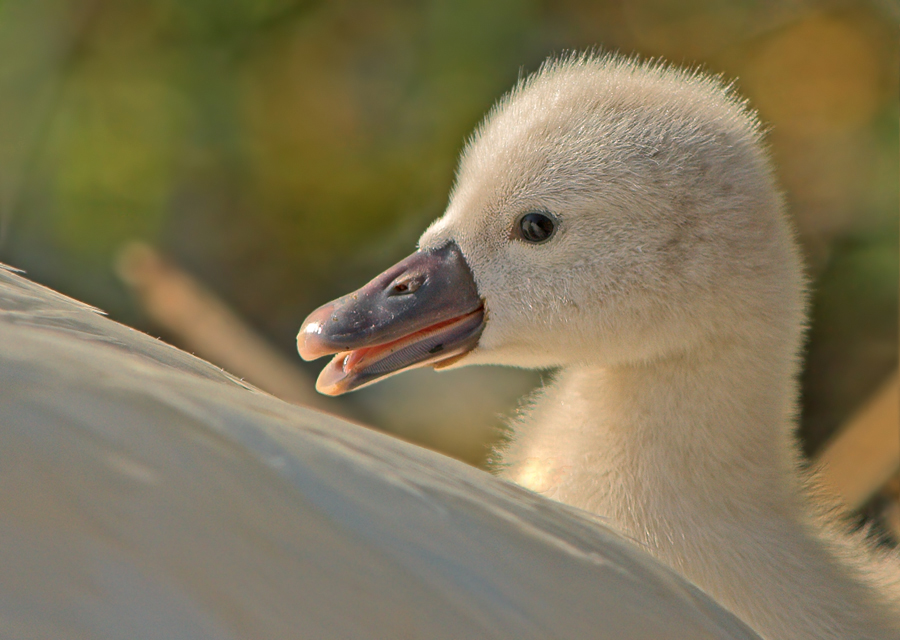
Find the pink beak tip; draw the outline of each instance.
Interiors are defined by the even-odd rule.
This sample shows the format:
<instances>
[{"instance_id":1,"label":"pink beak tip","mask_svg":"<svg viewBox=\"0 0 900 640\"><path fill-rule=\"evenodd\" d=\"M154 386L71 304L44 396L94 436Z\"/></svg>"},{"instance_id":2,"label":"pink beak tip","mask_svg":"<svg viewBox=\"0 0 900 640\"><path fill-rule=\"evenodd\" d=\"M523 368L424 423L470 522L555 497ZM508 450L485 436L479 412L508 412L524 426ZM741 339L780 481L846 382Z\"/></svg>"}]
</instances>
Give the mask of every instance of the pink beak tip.
<instances>
[{"instance_id":1,"label":"pink beak tip","mask_svg":"<svg viewBox=\"0 0 900 640\"><path fill-rule=\"evenodd\" d=\"M329 303L312 312L304 321L297 336L297 348L300 355L304 360L309 361L334 353L335 349L326 343L321 337L323 328L333 312L333 304Z\"/></svg>"}]
</instances>

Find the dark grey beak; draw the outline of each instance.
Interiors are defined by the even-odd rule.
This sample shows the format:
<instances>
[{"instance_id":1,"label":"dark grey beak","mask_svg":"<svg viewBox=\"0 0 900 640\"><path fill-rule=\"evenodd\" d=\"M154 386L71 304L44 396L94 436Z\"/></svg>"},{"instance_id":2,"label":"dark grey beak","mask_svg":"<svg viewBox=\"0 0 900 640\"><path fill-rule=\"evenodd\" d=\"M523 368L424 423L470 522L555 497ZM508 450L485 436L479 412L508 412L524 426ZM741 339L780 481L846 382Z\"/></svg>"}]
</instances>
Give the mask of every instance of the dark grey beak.
<instances>
[{"instance_id":1,"label":"dark grey beak","mask_svg":"<svg viewBox=\"0 0 900 640\"><path fill-rule=\"evenodd\" d=\"M479 297L472 273L455 242L435 250L418 251L380 275L360 289L321 307L307 317L298 335L298 351L306 361L337 353L319 376L316 387L322 394L337 395L356 389L403 370L429 365L439 369L462 357L477 345L485 322L483 301Z\"/></svg>"}]
</instances>

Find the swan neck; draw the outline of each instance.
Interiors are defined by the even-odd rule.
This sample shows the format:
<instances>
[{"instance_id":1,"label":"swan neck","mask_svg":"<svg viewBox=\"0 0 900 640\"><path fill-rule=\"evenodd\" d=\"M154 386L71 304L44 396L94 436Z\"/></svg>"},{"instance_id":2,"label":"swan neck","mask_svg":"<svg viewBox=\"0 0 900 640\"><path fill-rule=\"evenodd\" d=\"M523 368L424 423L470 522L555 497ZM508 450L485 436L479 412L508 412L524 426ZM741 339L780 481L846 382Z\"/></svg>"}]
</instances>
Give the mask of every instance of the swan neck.
<instances>
[{"instance_id":1,"label":"swan neck","mask_svg":"<svg viewBox=\"0 0 900 640\"><path fill-rule=\"evenodd\" d=\"M650 362L602 368L585 366L562 369L555 383L543 393L529 416L518 427L506 459L513 479L563 501L619 519L638 510L651 512L663 503L689 508L691 499L705 512L710 510L709 496L720 496L718 505L725 510L735 507L721 502L733 498L745 504L793 503L797 485L798 448L792 431L796 412L796 365L792 359L765 356L792 351L779 348L743 348L739 345L726 345L706 352L686 354Z\"/></svg>"},{"instance_id":2,"label":"swan neck","mask_svg":"<svg viewBox=\"0 0 900 640\"><path fill-rule=\"evenodd\" d=\"M562 371L519 425L505 460L507 476L528 487L601 516L605 522L639 542L645 549L708 592L768 638L798 640L826 638L896 638L896 606L885 598L896 583L894 569L868 564L847 540L817 525L818 519L807 509L794 433L796 373L794 361L764 355L794 352L787 349L730 349L678 359L610 368L573 367Z\"/></svg>"}]
</instances>

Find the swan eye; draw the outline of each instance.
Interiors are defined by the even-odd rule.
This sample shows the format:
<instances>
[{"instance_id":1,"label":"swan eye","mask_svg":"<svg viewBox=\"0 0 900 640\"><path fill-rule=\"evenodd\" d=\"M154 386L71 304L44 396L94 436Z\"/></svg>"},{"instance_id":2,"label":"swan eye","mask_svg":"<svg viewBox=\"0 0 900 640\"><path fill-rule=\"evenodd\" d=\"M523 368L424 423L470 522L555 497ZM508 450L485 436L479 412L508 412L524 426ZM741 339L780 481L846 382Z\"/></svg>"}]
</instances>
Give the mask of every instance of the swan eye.
<instances>
[{"instance_id":1,"label":"swan eye","mask_svg":"<svg viewBox=\"0 0 900 640\"><path fill-rule=\"evenodd\" d=\"M557 224L555 218L546 213L540 212L531 212L522 216L518 221L515 233L517 237L530 243L537 244L545 242L552 237L556 229Z\"/></svg>"}]
</instances>

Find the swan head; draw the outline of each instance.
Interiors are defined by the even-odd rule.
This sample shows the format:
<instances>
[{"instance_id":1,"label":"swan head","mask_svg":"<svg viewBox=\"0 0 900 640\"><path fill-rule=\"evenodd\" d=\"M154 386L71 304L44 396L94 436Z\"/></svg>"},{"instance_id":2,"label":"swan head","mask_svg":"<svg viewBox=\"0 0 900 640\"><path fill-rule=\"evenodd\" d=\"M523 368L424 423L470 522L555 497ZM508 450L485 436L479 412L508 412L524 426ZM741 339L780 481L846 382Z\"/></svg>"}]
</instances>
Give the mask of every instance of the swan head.
<instances>
[{"instance_id":1,"label":"swan head","mask_svg":"<svg viewBox=\"0 0 900 640\"><path fill-rule=\"evenodd\" d=\"M604 366L650 361L724 341L798 341L803 318L802 278L796 249L753 114L718 81L700 74L616 57L577 56L548 63L499 102L465 147L447 211L425 231L410 265L389 271L359 291L318 310L306 320L297 341L302 356L309 358L339 352L317 387L322 391L338 394L410 366L488 364L543 368L584 364ZM434 287L401 314L375 299L404 277ZM377 375L355 377L356 349L376 347ZM432 344L418 339L424 334L453 348L422 358Z\"/></svg>"}]
</instances>

